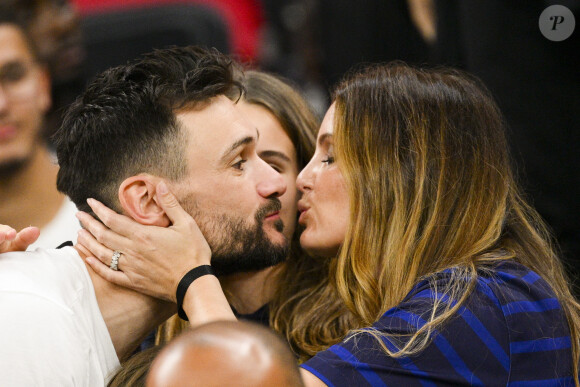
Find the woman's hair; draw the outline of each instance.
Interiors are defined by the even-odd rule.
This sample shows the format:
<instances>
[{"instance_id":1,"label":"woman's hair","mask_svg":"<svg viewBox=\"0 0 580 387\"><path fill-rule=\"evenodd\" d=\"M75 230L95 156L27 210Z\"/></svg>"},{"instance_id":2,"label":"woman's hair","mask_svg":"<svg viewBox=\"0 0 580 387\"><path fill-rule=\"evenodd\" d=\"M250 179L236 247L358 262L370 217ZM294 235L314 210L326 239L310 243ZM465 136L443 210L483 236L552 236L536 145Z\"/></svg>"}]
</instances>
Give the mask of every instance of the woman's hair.
<instances>
[{"instance_id":1,"label":"woman's hair","mask_svg":"<svg viewBox=\"0 0 580 387\"><path fill-rule=\"evenodd\" d=\"M240 76L240 81L246 90L242 100L248 103L262 106L275 116L296 149L298 168L300 170L305 167L314 153L316 138L319 122L309 105L297 90L289 81L282 78L262 71L249 70Z\"/></svg>"},{"instance_id":2,"label":"woman's hair","mask_svg":"<svg viewBox=\"0 0 580 387\"><path fill-rule=\"evenodd\" d=\"M477 270L500 260L513 259L538 273L551 285L567 316L571 332L574 364L578 365L579 305L573 297L561 263L555 253L546 227L536 212L523 199L511 170L503 118L491 95L477 79L457 71L414 69L398 62L387 65L377 65L349 76L335 90L334 136L336 160L347 183L351 211L347 233L338 258L330 261L331 286L336 287L346 306L359 321L353 328L368 327L378 320L387 310L399 304L418 281L447 268L455 267L460 273L443 292L457 303L435 302L435 310L427 324L395 352L384 349L392 356L411 355L425 348L434 327L450 318L465 302L477 281ZM574 375L577 381L578 371L575 365Z\"/></svg>"},{"instance_id":3,"label":"woman's hair","mask_svg":"<svg viewBox=\"0 0 580 387\"><path fill-rule=\"evenodd\" d=\"M106 387L145 387L146 383L146 379L153 361L158 354L163 348L162 344L147 349L131 356L128 360L123 363L121 367L108 383Z\"/></svg>"}]
</instances>

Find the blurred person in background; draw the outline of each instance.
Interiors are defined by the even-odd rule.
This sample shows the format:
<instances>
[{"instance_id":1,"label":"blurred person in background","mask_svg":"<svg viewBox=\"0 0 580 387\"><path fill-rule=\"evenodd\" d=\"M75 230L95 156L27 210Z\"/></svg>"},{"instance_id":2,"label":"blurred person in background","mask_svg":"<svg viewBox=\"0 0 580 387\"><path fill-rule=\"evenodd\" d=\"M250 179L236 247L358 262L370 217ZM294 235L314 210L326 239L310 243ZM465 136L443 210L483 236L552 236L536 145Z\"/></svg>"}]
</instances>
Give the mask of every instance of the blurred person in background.
<instances>
[{"instance_id":1,"label":"blurred person in background","mask_svg":"<svg viewBox=\"0 0 580 387\"><path fill-rule=\"evenodd\" d=\"M70 105L82 90L87 79L84 69L84 61L86 54L83 45L79 18L72 3L67 0L18 0L19 6L27 9L33 18L29 28L31 40L35 43L39 57L46 66L51 79L51 85L52 105L46 116L43 130L45 138L50 142L50 137L60 125L66 108Z\"/></svg>"},{"instance_id":2,"label":"blurred person in background","mask_svg":"<svg viewBox=\"0 0 580 387\"><path fill-rule=\"evenodd\" d=\"M54 157L42 135L45 123L45 116L51 106L51 78L49 70L48 52L54 52L45 48L45 35L36 32L40 18L36 2L3 0L0 4L0 224L8 224L19 230L31 225L38 226L42 231L41 237L29 248L42 247L55 247L66 241L75 241L80 226L75 217L76 207L66 196L58 192L56 186L56 177L58 170Z\"/></svg>"}]
</instances>

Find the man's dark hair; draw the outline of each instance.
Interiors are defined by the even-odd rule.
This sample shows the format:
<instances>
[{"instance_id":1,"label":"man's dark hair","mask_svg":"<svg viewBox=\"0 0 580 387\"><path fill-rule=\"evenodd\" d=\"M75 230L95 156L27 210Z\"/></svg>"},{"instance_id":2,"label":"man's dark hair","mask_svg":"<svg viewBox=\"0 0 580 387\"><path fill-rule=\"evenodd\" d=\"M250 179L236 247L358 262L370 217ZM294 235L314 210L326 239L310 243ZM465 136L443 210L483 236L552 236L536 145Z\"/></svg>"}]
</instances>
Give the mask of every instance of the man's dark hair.
<instances>
[{"instance_id":1,"label":"man's dark hair","mask_svg":"<svg viewBox=\"0 0 580 387\"><path fill-rule=\"evenodd\" d=\"M85 199L92 197L119 211L117 192L122 180L140 173L147 173L173 180L181 179L186 171L185 150L188 143L175 118L176 111L192 108L208 102L214 97L231 93L231 89L236 89L242 94L242 88L233 78L234 61L214 49L208 50L197 47L172 48L153 51L128 64L107 70L95 79L67 111L63 124L54 136L56 151L60 168L57 179L57 188L70 197L80 210L90 211Z\"/></svg>"}]
</instances>

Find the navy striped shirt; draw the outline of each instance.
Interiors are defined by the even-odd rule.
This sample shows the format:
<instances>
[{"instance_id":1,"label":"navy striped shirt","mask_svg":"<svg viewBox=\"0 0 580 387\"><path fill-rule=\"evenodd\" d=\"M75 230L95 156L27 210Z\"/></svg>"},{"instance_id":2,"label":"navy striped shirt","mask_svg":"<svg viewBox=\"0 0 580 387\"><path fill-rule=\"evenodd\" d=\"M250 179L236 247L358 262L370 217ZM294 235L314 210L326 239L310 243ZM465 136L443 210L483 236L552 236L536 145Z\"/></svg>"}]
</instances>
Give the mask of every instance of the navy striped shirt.
<instances>
[{"instance_id":1,"label":"navy striped shirt","mask_svg":"<svg viewBox=\"0 0 580 387\"><path fill-rule=\"evenodd\" d=\"M364 333L319 353L301 366L330 386L434 386L438 385L533 386L573 386L571 343L568 325L560 304L548 284L536 273L513 261L503 261L490 272L481 272L475 290L456 315L437 330L428 346L417 355L399 358L389 357L380 347L375 339ZM387 311L373 327L387 333L411 333L424 324L432 309L435 288L427 281L423 281L414 288L400 305ZM441 290L449 279L451 272L445 271L437 274L437 290ZM394 337L382 340L389 349L396 350Z\"/></svg>"}]
</instances>

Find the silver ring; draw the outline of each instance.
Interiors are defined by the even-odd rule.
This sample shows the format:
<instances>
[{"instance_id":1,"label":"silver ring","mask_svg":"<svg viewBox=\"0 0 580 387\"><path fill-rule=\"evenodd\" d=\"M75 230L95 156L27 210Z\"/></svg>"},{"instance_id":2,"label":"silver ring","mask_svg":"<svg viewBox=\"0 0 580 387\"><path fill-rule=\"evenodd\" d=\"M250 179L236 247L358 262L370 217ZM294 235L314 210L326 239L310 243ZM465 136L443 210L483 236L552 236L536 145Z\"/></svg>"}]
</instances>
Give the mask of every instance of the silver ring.
<instances>
[{"instance_id":1,"label":"silver ring","mask_svg":"<svg viewBox=\"0 0 580 387\"><path fill-rule=\"evenodd\" d=\"M118 251L114 251L112 257L111 263L110 265L110 269L117 271L119 270L118 267L118 262L120 257L122 253Z\"/></svg>"}]
</instances>

